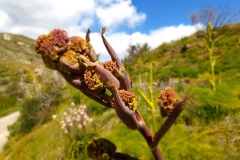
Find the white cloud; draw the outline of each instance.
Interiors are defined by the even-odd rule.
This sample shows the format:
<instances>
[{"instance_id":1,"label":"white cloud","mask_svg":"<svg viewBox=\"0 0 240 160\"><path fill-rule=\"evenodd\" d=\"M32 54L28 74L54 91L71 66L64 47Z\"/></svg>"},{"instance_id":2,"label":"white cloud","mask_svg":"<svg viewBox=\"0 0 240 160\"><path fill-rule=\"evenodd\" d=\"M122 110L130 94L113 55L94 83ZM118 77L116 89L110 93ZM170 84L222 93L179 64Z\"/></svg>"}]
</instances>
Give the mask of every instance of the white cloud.
<instances>
[{"instance_id":1,"label":"white cloud","mask_svg":"<svg viewBox=\"0 0 240 160\"><path fill-rule=\"evenodd\" d=\"M121 0L113 1L115 0L109 1L111 0L105 0L105 4L104 2L103 4L98 6L96 10L96 15L99 20L101 25L105 27L116 27L122 24L127 23L128 27L133 28L137 25L138 25L145 21L146 17L147 16L143 13L137 13L136 9L135 7L131 5L131 1L129 0Z\"/></svg>"},{"instance_id":2,"label":"white cloud","mask_svg":"<svg viewBox=\"0 0 240 160\"><path fill-rule=\"evenodd\" d=\"M146 17L145 13L138 12L136 8L132 5L131 0L52 0L17 0L0 0L0 32L4 32L20 34L36 39L40 34L47 34L51 29L58 28L66 30L70 36L77 35L85 36L85 33L88 27L101 28L103 25L109 28L110 32L106 33L106 37L110 43L122 59L126 53L126 49L130 44L143 43L147 42L153 49L164 42L168 42L191 34L196 31L195 27L182 25L177 26L165 27L153 30L148 33L135 32L130 35L124 32L118 32L119 26L126 26L133 29L137 25L139 25L145 21ZM99 35L99 33L91 33L91 42L97 53L101 53L101 62L110 59Z\"/></svg>"},{"instance_id":3,"label":"white cloud","mask_svg":"<svg viewBox=\"0 0 240 160\"><path fill-rule=\"evenodd\" d=\"M142 44L147 42L152 49L157 47L163 43L166 42L170 42L184 37L189 36L197 31L197 28L193 26L186 25L180 24L179 26L175 26L165 27L150 31L150 33L146 34L138 32L132 33L131 35L124 32L106 34L106 38L111 45L118 54L121 59L122 59L127 55L126 50L130 44L134 44L138 43ZM110 60L110 56L108 56L107 52L102 43L101 38L98 33L95 33L91 35L91 42L97 52L97 53L101 53L101 60L106 61L106 60Z\"/></svg>"},{"instance_id":4,"label":"white cloud","mask_svg":"<svg viewBox=\"0 0 240 160\"><path fill-rule=\"evenodd\" d=\"M73 33L79 32L86 31L88 27L95 26L99 26L99 28L103 26L107 26L109 28L118 28L118 26L125 25L127 24L130 27L136 27L132 24L137 24L143 23L146 17L144 13L138 13L135 7L131 4L131 0L64 0L20 0L16 4L16 0L0 0L0 24L1 26L0 31L5 32L10 32L18 34L30 35L33 38L35 38L43 32L39 31L48 31L54 28L61 28ZM36 28L41 28L43 29L38 29L33 33L29 34L29 30L33 30Z\"/></svg>"},{"instance_id":5,"label":"white cloud","mask_svg":"<svg viewBox=\"0 0 240 160\"><path fill-rule=\"evenodd\" d=\"M41 31L48 31L54 28L61 28L66 30L70 30L75 27L75 31L85 30L93 24L94 10L95 5L94 0L66 0L68 1L60 0L50 0L52 1L44 0L27 0L29 1L22 0L18 0L18 3L14 0L0 0L0 10L3 12L0 15L0 19L2 19L4 14L8 16L11 23L0 28L0 31L10 32L18 34L30 35L28 31L34 30L36 28L43 28L41 29L37 29L35 33L30 33L31 38L35 38L43 32Z\"/></svg>"},{"instance_id":6,"label":"white cloud","mask_svg":"<svg viewBox=\"0 0 240 160\"><path fill-rule=\"evenodd\" d=\"M0 10L0 28L7 26L7 25L10 21L10 19L8 15L4 12Z\"/></svg>"}]
</instances>

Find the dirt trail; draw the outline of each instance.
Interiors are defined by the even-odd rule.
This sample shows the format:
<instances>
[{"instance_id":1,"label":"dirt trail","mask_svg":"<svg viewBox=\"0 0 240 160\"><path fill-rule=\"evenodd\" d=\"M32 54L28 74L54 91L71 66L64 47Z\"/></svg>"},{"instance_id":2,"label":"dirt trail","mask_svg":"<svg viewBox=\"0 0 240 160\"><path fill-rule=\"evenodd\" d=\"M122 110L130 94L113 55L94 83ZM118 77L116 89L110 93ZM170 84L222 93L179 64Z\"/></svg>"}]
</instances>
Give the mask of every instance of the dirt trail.
<instances>
[{"instance_id":1,"label":"dirt trail","mask_svg":"<svg viewBox=\"0 0 240 160\"><path fill-rule=\"evenodd\" d=\"M19 116L20 114L19 112L15 112L13 113L12 113L4 117L0 118L0 153L2 150L4 145L7 141L7 137L9 134L8 129L7 131L7 126L15 122Z\"/></svg>"}]
</instances>

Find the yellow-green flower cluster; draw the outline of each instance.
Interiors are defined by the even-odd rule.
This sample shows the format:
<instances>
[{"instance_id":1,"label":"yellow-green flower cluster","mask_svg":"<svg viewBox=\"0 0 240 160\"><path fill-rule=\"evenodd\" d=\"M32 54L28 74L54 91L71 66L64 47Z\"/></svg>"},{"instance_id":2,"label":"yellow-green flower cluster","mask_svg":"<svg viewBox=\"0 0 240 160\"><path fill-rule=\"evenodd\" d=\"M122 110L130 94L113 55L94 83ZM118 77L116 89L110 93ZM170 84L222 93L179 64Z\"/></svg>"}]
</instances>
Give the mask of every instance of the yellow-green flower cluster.
<instances>
[{"instance_id":1,"label":"yellow-green flower cluster","mask_svg":"<svg viewBox=\"0 0 240 160\"><path fill-rule=\"evenodd\" d=\"M103 88L103 84L101 80L100 80L98 76L94 70L87 69L85 72L84 77L84 81L86 85L87 85L89 89L97 91L95 90L102 90Z\"/></svg>"},{"instance_id":2,"label":"yellow-green flower cluster","mask_svg":"<svg viewBox=\"0 0 240 160\"><path fill-rule=\"evenodd\" d=\"M176 93L175 92L172 88L168 87L163 90L162 90L158 96L157 103L161 109L162 108L167 114L170 114L174 108L174 105L180 100L177 97Z\"/></svg>"},{"instance_id":3,"label":"yellow-green flower cluster","mask_svg":"<svg viewBox=\"0 0 240 160\"><path fill-rule=\"evenodd\" d=\"M114 68L118 68L116 64L116 62L112 61L108 61L104 63L104 68L110 71L111 72L113 72Z\"/></svg>"},{"instance_id":4,"label":"yellow-green flower cluster","mask_svg":"<svg viewBox=\"0 0 240 160\"><path fill-rule=\"evenodd\" d=\"M119 96L120 96L122 101L124 102L125 106L127 106L129 109L134 111L137 110L138 106L138 103L134 94L125 90L119 90Z\"/></svg>"},{"instance_id":5,"label":"yellow-green flower cluster","mask_svg":"<svg viewBox=\"0 0 240 160\"><path fill-rule=\"evenodd\" d=\"M69 61L74 63L78 62L77 57L76 51L75 53L73 50L69 50L65 52L62 56L69 60Z\"/></svg>"}]
</instances>

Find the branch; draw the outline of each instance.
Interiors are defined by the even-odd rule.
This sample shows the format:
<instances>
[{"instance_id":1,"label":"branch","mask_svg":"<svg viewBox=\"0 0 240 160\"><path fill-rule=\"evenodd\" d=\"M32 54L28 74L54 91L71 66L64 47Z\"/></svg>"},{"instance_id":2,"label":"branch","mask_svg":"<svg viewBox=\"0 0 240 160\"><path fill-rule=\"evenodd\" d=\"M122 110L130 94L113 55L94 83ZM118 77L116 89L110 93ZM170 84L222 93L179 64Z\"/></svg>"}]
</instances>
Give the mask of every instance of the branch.
<instances>
[{"instance_id":1,"label":"branch","mask_svg":"<svg viewBox=\"0 0 240 160\"><path fill-rule=\"evenodd\" d=\"M185 102L185 100L184 100L180 102L175 105L175 107L172 112L168 117L164 123L159 130L155 133L153 143L151 144L151 148L155 148L159 145L158 144L162 138L167 132L180 114L184 108Z\"/></svg>"},{"instance_id":2,"label":"branch","mask_svg":"<svg viewBox=\"0 0 240 160\"><path fill-rule=\"evenodd\" d=\"M152 144L154 139L151 133L145 124L143 127L138 130L145 139L148 145L151 150L153 156L155 160L163 160L163 157L160 151L159 147L151 148Z\"/></svg>"}]
</instances>

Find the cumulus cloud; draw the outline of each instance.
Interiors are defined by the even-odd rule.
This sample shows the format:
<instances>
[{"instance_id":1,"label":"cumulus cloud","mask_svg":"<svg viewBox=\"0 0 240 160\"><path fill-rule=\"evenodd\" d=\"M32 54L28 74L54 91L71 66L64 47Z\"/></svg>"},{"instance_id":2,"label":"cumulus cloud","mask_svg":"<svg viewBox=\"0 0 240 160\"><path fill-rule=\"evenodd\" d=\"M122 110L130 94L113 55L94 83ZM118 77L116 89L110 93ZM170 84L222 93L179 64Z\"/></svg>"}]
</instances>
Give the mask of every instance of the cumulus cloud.
<instances>
[{"instance_id":1,"label":"cumulus cloud","mask_svg":"<svg viewBox=\"0 0 240 160\"><path fill-rule=\"evenodd\" d=\"M149 45L152 49L157 47L163 43L166 42L170 42L191 35L197 31L197 27L188 25L181 24L178 26L173 26L165 27L150 31L148 34L137 32L131 33L133 34L128 34L124 32L106 34L106 38L118 54L122 60L127 54L126 50L130 44L134 44L141 43L139 44L148 43ZM95 33L91 35L92 40L91 42L98 53L101 53L100 58L105 61L105 60L109 59L110 61L110 55L109 57L106 50L104 47L100 37L99 34Z\"/></svg>"},{"instance_id":2,"label":"cumulus cloud","mask_svg":"<svg viewBox=\"0 0 240 160\"><path fill-rule=\"evenodd\" d=\"M6 27L10 20L9 16L7 16L9 15L4 12L0 10L0 28L5 27Z\"/></svg>"},{"instance_id":3,"label":"cumulus cloud","mask_svg":"<svg viewBox=\"0 0 240 160\"><path fill-rule=\"evenodd\" d=\"M96 11L96 15L99 20L101 25L109 28L110 27L116 27L122 24L127 23L128 27L133 28L137 25L138 25L145 21L146 17L147 16L143 13L137 13L136 9L135 7L131 5L131 1L129 0L114 0L116 1L105 0L104 3L100 4L97 8Z\"/></svg>"},{"instance_id":4,"label":"cumulus cloud","mask_svg":"<svg viewBox=\"0 0 240 160\"><path fill-rule=\"evenodd\" d=\"M23 0L18 0L18 3L14 0L0 0L0 24L1 26L0 31L10 32L14 33L27 35L35 38L44 31L45 34L50 30L54 28L59 28L67 30L70 32L75 33L86 31L88 27L95 26L99 27L104 26L110 28L117 29L119 26L127 24L128 27L133 27L144 22L146 17L145 13L138 13L135 7L131 4L131 0L69 0L65 1L57 0L31 0L27 1ZM35 29L37 28L34 33L30 31Z\"/></svg>"},{"instance_id":5,"label":"cumulus cloud","mask_svg":"<svg viewBox=\"0 0 240 160\"><path fill-rule=\"evenodd\" d=\"M148 43L153 49L164 42L168 42L191 34L196 31L196 27L183 25L166 27L153 29L148 33L135 32L131 34L124 32L119 32L118 29L121 26L132 28L142 24L146 20L147 16L145 13L139 12L135 6L134 7L131 0L69 0L65 1L61 0L17 0L0 0L0 32L4 32L20 34L36 39L39 35L47 33L54 28L58 28L66 30L70 36L76 35L81 36L85 36L85 33L88 27L100 28L103 26L107 27L111 31L106 33L106 38L120 56L122 58L127 55L126 50L130 44L143 43ZM99 35L99 33L91 33L91 42L97 52L101 54L101 62L110 59Z\"/></svg>"},{"instance_id":6,"label":"cumulus cloud","mask_svg":"<svg viewBox=\"0 0 240 160\"><path fill-rule=\"evenodd\" d=\"M80 31L85 30L94 23L94 9L95 5L94 0L69 0L65 1L53 0L50 1L46 0L31 0L27 1L23 0L18 0L18 3L14 0L0 0L0 9L4 14L8 15L10 23L0 28L1 31L9 32L31 36L32 38L36 38L40 34L44 32L45 33L54 28L61 28L66 30L70 30L75 29L74 31ZM29 31L36 29L35 33L29 33ZM2 14L0 14L0 19L2 19Z\"/></svg>"}]
</instances>

